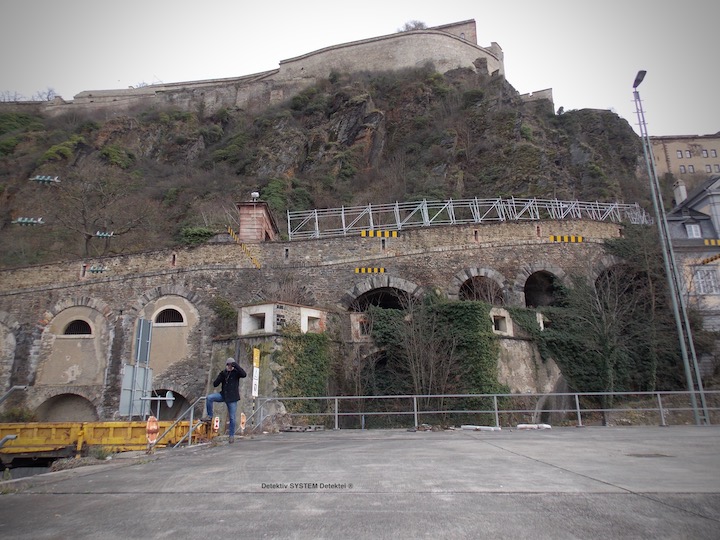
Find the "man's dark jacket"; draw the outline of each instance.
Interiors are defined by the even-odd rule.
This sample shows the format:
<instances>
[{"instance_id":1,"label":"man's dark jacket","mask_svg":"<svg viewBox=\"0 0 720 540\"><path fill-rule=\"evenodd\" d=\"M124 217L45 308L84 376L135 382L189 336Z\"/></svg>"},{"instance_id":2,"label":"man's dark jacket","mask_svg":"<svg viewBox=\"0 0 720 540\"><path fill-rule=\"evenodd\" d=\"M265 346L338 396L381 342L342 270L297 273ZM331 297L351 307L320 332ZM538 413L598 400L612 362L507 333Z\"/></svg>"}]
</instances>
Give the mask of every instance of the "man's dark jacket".
<instances>
[{"instance_id":1,"label":"man's dark jacket","mask_svg":"<svg viewBox=\"0 0 720 540\"><path fill-rule=\"evenodd\" d=\"M233 361L232 365L234 369L229 372L226 368L220 372L212 385L215 387L222 383L222 388L220 393L225 403L239 401L240 397L239 390L240 379L245 378L247 374L240 365Z\"/></svg>"}]
</instances>

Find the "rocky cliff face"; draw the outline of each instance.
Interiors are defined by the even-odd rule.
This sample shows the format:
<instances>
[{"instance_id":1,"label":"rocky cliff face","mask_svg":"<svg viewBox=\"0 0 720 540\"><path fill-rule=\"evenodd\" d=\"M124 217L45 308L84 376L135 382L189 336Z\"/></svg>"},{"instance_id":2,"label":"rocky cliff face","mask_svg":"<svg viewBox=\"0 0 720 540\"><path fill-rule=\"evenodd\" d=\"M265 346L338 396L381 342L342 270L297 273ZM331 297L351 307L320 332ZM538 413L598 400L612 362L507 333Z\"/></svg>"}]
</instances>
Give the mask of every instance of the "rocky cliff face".
<instances>
[{"instance_id":1,"label":"rocky cliff face","mask_svg":"<svg viewBox=\"0 0 720 540\"><path fill-rule=\"evenodd\" d=\"M241 110L223 110L208 116L201 110L139 110L130 115L108 119L72 116L48 119L17 113L0 113L0 264L16 266L58 259L152 249L182 241L190 229L222 230L233 218L233 201L244 200L257 189L275 212L281 226L287 209L293 210L433 198L553 197L586 200L641 202L647 198L635 174L641 143L627 122L609 111L584 110L555 115L549 102L524 103L506 80L462 69L440 74L430 66L417 70L388 73L335 74L285 103L253 116ZM42 215L46 224L42 228L22 227L12 223L17 217ZM59 176L61 184L45 185L28 180L38 175ZM110 239L96 236L97 230L116 233Z\"/></svg>"}]
</instances>

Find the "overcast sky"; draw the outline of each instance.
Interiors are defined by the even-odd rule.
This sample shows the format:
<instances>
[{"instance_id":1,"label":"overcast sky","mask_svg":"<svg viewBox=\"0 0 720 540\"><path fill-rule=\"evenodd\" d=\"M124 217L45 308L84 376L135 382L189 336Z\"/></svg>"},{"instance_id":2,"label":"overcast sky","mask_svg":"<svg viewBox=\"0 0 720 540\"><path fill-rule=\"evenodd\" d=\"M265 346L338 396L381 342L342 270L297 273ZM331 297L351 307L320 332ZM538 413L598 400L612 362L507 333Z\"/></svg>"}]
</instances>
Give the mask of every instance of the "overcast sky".
<instances>
[{"instance_id":1,"label":"overcast sky","mask_svg":"<svg viewBox=\"0 0 720 540\"><path fill-rule=\"evenodd\" d=\"M122 88L143 83L174 82L240 76L277 68L280 61L336 44L394 33L408 21L421 21L430 27L472 19L476 20L479 46L497 42L504 50L506 78L520 94L552 87L556 109L611 108L638 130L631 85L639 69L649 72L639 89L650 135L714 134L720 131L718 89L720 4L715 0L687 0L681 3L667 0L491 0L365 0L361 2L318 0L252 0L125 0L111 3L97 0L34 1L4 0L0 9L0 92L17 92L27 97L50 87L67 101L81 91Z\"/></svg>"}]
</instances>

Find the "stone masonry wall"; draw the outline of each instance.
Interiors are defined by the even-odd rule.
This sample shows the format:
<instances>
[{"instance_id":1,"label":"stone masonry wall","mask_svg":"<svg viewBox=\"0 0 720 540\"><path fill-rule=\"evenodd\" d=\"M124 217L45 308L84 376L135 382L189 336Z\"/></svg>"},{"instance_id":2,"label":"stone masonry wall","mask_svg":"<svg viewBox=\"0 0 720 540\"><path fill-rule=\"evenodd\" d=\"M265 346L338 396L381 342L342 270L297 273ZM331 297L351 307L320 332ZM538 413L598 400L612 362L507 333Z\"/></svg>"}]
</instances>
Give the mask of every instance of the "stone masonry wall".
<instances>
[{"instance_id":1,"label":"stone masonry wall","mask_svg":"<svg viewBox=\"0 0 720 540\"><path fill-rule=\"evenodd\" d=\"M112 418L117 412L123 366L132 359L135 322L152 313L158 301L192 314L192 324L176 329L185 342L183 357L159 358L155 366L169 366L154 374L153 386L179 393L191 402L206 392L209 360L213 355L213 299L223 298L236 308L275 299L266 297L277 283L292 283L304 290L310 306L345 314L358 296L372 289L392 287L417 295L433 287L456 299L462 283L474 275L490 275L503 288L509 305L524 305L524 284L531 273L544 269L563 279L577 272L593 277L611 262L603 255L602 240L620 235L619 224L579 220L575 221L517 222L488 225L437 226L399 231L397 238L351 236L331 239L256 243L250 246L261 268L256 268L240 245L231 242L99 259L73 261L0 271L0 337L5 344L0 361L0 393L13 385L33 385L39 371L58 355L53 346L61 326L76 318L92 322L96 344L83 343L85 349L99 351L82 362L72 360L65 369L27 392L27 404L34 409L60 392L85 396L97 409L99 418ZM105 375L102 382L81 385L68 383L74 376L80 382L82 369ZM549 235L582 235L582 243L550 242ZM356 273L356 268L384 268L384 273ZM105 272L93 274L86 270L92 266L106 267Z\"/></svg>"}]
</instances>

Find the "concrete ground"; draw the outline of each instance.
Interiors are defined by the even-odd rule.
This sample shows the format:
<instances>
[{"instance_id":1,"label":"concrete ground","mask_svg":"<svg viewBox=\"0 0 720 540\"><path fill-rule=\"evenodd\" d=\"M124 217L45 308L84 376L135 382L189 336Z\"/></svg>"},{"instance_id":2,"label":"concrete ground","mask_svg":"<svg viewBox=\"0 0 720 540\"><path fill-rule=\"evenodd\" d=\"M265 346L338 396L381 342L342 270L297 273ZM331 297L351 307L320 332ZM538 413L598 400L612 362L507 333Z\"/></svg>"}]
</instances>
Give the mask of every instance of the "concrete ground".
<instances>
[{"instance_id":1,"label":"concrete ground","mask_svg":"<svg viewBox=\"0 0 720 540\"><path fill-rule=\"evenodd\" d=\"M674 426L670 427L598 427L533 430L414 432L399 430L351 430L270 434L236 439L236 444L202 445L183 449L121 455L106 464L84 467L0 483L0 537L16 539L134 539L263 538L296 539L418 538L589 539L596 538L671 539L720 539L720 426Z\"/></svg>"}]
</instances>

